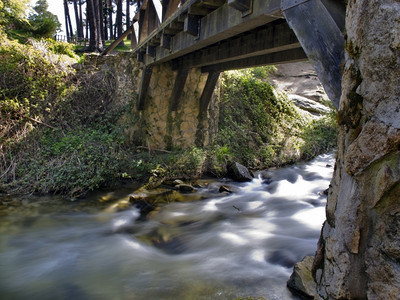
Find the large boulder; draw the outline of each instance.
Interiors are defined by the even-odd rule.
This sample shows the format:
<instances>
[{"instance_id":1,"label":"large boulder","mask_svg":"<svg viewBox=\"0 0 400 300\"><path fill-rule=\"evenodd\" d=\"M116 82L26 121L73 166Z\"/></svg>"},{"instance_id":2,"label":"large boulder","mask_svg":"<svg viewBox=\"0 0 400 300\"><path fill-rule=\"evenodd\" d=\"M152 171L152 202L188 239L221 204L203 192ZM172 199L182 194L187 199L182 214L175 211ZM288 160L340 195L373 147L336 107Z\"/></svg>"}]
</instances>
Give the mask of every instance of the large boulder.
<instances>
[{"instance_id":1,"label":"large boulder","mask_svg":"<svg viewBox=\"0 0 400 300\"><path fill-rule=\"evenodd\" d=\"M313 299L316 294L316 283L313 278L312 273L312 268L314 257L310 256L305 256L303 260L295 265L291 276L287 283L288 288L295 294L304 299Z\"/></svg>"},{"instance_id":2,"label":"large boulder","mask_svg":"<svg viewBox=\"0 0 400 300\"><path fill-rule=\"evenodd\" d=\"M251 181L253 178L253 176L248 169L244 166L237 162L235 162L231 164L229 168L229 176L233 179L237 181L242 182Z\"/></svg>"}]
</instances>

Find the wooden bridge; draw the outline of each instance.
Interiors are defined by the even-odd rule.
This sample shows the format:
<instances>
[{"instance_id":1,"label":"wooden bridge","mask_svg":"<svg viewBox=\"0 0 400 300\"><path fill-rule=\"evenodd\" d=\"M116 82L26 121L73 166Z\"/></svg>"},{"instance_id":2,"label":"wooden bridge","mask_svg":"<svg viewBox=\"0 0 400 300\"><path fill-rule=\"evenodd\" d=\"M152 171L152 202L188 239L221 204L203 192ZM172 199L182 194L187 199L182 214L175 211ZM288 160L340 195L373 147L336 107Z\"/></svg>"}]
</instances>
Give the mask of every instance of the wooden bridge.
<instances>
[{"instance_id":1,"label":"wooden bridge","mask_svg":"<svg viewBox=\"0 0 400 300\"><path fill-rule=\"evenodd\" d=\"M189 71L193 68L201 68L202 72L209 74L201 98L202 103L207 103L221 72L227 70L305 60L310 59L328 95L336 107L338 107L341 91L341 64L344 54L344 39L343 35L345 16L345 1L325 0L173 0L139 0L137 13L131 31L133 35L133 50L137 55L138 60L144 64L139 92L138 110L144 108L153 66L167 62L172 63L172 67L177 73L171 97L172 109L176 108Z\"/></svg>"}]
</instances>

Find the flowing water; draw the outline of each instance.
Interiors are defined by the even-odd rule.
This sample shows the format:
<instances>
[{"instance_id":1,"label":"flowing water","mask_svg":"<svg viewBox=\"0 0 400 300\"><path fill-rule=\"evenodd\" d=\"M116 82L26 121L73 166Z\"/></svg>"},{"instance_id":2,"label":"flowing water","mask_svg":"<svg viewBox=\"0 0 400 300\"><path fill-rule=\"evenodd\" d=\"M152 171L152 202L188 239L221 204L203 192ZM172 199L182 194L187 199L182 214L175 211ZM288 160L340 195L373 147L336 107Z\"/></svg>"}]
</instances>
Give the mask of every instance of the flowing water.
<instances>
[{"instance_id":1,"label":"flowing water","mask_svg":"<svg viewBox=\"0 0 400 300\"><path fill-rule=\"evenodd\" d=\"M231 299L253 297L262 297L266 299L297 299L285 288L294 264L305 256L314 254L324 216L325 197L322 193L328 186L332 176L333 154L320 156L312 162L270 171L268 180L258 178L249 183L222 182L237 189L235 193L219 196L218 191L221 182L214 182L196 192L203 200L191 202L170 203L149 214L146 221L140 219L140 212L134 208L119 212L51 212L27 215L14 214L0 217L0 299L194 299Z\"/></svg>"}]
</instances>

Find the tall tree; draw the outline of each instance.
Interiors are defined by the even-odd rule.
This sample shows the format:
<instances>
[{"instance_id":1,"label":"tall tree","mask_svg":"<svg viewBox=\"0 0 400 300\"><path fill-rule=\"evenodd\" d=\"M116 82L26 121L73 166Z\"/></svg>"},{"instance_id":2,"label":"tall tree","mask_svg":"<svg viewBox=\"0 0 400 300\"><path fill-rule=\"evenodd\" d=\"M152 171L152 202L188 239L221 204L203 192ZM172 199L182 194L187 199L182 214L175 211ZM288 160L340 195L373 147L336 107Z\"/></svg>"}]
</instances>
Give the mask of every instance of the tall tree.
<instances>
[{"instance_id":1,"label":"tall tree","mask_svg":"<svg viewBox=\"0 0 400 300\"><path fill-rule=\"evenodd\" d=\"M103 49L103 45L101 35L100 25L101 19L100 21L99 6L99 0L87 0L86 5L87 3L87 20L89 23L90 38L89 42L89 46L87 50L90 51L101 52Z\"/></svg>"},{"instance_id":2,"label":"tall tree","mask_svg":"<svg viewBox=\"0 0 400 300\"><path fill-rule=\"evenodd\" d=\"M116 0L117 7L116 18L116 25L117 33L116 38L122 35L123 31L123 4L122 0ZM124 43L122 40L121 43L118 45L124 45Z\"/></svg>"},{"instance_id":3,"label":"tall tree","mask_svg":"<svg viewBox=\"0 0 400 300\"><path fill-rule=\"evenodd\" d=\"M126 14L125 12L126 20L126 29L127 31L129 27L130 29L131 24L130 15L130 10L131 0L126 0ZM128 40L132 39L131 38L131 35L128 35Z\"/></svg>"},{"instance_id":4,"label":"tall tree","mask_svg":"<svg viewBox=\"0 0 400 300\"><path fill-rule=\"evenodd\" d=\"M69 12L68 1L66 0L64 0L64 12L66 27L67 40L70 41L74 34L73 33L72 24Z\"/></svg>"},{"instance_id":5,"label":"tall tree","mask_svg":"<svg viewBox=\"0 0 400 300\"><path fill-rule=\"evenodd\" d=\"M55 15L48 11L48 5L47 0L38 0L33 8L34 14L30 15L29 19L31 26L31 31L35 36L42 37L51 37L55 35L56 31L60 29L61 25L56 15Z\"/></svg>"},{"instance_id":6,"label":"tall tree","mask_svg":"<svg viewBox=\"0 0 400 300\"><path fill-rule=\"evenodd\" d=\"M76 24L76 30L79 41L80 40L83 38L83 32L82 21L79 14L78 1L79 0L73 0L74 11Z\"/></svg>"}]
</instances>

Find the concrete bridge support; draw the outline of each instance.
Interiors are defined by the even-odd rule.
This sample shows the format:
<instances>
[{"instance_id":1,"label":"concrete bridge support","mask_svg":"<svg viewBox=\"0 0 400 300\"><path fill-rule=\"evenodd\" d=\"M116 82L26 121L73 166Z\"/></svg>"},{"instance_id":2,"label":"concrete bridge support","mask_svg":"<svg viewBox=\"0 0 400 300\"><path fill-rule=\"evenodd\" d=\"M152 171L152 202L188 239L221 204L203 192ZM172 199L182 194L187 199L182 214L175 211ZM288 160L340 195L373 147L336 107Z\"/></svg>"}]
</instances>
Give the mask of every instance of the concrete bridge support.
<instances>
[{"instance_id":1,"label":"concrete bridge support","mask_svg":"<svg viewBox=\"0 0 400 300\"><path fill-rule=\"evenodd\" d=\"M133 130L133 134L140 137L144 144L151 149L162 149L185 148L195 145L203 146L209 144L217 130L216 125L218 110L216 103L217 98L214 93L214 89L219 73L202 73L200 68L196 68L173 71L171 63L164 63L149 67L145 67L142 72L137 107L137 115L139 120Z\"/></svg>"}]
</instances>

